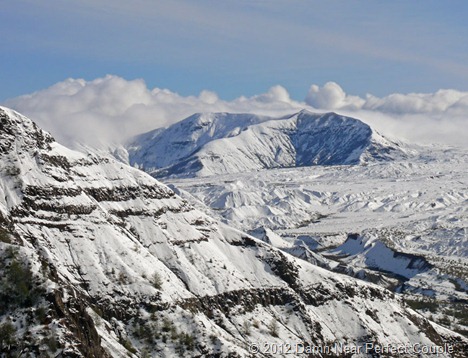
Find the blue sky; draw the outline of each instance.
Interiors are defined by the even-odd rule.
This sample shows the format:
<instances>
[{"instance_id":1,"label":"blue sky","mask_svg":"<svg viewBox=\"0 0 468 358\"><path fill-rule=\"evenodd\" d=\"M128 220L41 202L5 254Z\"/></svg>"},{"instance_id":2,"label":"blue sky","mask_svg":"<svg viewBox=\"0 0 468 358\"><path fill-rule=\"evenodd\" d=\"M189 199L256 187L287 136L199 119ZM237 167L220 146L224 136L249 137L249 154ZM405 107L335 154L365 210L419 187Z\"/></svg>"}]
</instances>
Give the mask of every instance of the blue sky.
<instances>
[{"instance_id":1,"label":"blue sky","mask_svg":"<svg viewBox=\"0 0 468 358\"><path fill-rule=\"evenodd\" d=\"M337 81L348 93L363 96L368 92L380 97L392 93L433 92L441 88L468 90L468 1L389 1L223 0L196 0L191 1L169 0L103 0L60 1L15 0L2 2L0 16L0 67L0 101L42 89L70 77L91 80L111 73L129 80L143 78L149 87L167 88L182 95L196 95L205 89L216 92L221 98L230 99L262 93L275 84L283 85L294 99L303 100L311 84L322 85L329 81Z\"/></svg>"}]
</instances>

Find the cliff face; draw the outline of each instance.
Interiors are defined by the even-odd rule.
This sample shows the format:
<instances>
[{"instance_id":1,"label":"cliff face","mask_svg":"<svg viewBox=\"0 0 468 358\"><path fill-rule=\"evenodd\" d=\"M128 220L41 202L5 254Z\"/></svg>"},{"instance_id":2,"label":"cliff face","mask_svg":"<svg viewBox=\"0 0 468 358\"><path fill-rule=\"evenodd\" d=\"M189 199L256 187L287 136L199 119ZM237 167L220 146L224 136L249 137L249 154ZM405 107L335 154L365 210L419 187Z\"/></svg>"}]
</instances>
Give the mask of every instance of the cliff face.
<instances>
[{"instance_id":1,"label":"cliff face","mask_svg":"<svg viewBox=\"0 0 468 358\"><path fill-rule=\"evenodd\" d=\"M0 347L3 355L22 354L75 357L180 356L249 356L249 345L260 342L292 343L304 342L318 346L338 342L351 345L372 342L382 344L424 344L430 346L450 343L461 356L467 344L458 335L432 324L404 306L399 298L384 289L333 273L286 254L265 243L217 222L191 206L167 187L146 174L105 157L74 152L56 143L50 135L37 128L32 121L8 109L0 108L0 208L1 216L0 249L1 291L7 303L0 307ZM8 300L13 296L22 300Z\"/></svg>"}]
</instances>

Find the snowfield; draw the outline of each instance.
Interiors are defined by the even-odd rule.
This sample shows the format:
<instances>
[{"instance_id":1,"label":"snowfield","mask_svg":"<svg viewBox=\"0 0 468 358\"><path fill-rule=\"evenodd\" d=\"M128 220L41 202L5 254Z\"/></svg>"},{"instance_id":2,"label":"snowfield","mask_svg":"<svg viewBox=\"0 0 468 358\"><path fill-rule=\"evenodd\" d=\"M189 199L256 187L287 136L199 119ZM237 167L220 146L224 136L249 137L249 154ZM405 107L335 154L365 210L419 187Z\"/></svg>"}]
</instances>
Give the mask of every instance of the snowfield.
<instances>
[{"instance_id":1,"label":"snowfield","mask_svg":"<svg viewBox=\"0 0 468 358\"><path fill-rule=\"evenodd\" d=\"M208 177L179 179L162 179L186 199L206 206L206 211L228 224L253 235L287 252L321 266L375 282L399 292L407 293L410 298L414 294L437 299L444 303L456 301L468 304L467 288L468 274L468 152L456 148L418 147L418 155L411 159L352 166L321 166L275 169ZM459 329L466 330L468 321L461 320ZM375 273L384 274L388 277L375 280ZM354 234L358 235L356 239L349 239Z\"/></svg>"}]
</instances>

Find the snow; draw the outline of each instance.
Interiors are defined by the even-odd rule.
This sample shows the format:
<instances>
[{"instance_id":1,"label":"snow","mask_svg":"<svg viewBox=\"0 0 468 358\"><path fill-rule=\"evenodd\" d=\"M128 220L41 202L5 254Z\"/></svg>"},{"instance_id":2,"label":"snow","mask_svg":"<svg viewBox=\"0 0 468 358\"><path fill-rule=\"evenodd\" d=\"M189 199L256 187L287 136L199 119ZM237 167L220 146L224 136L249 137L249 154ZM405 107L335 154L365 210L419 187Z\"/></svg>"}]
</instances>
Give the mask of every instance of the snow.
<instances>
[{"instance_id":1,"label":"snow","mask_svg":"<svg viewBox=\"0 0 468 358\"><path fill-rule=\"evenodd\" d=\"M197 208L149 175L114 160L97 154L73 152L57 144L28 120L12 111L5 111L7 123L15 136L2 131L2 143L12 144L1 156L1 212L12 224L23 251L36 266L43 260L58 273L55 284L63 289L63 300L79 297L107 311L107 319L88 311L93 318L104 349L112 356L119 357L128 354L119 342L120 334L130 340L140 354L145 344L134 336L133 325L139 322L159 324L165 317L181 332L189 332L212 353L248 355L248 344L257 341L305 341L323 343L329 341L375 339L385 343L392 337L403 343L431 342L429 335L394 294L380 287L329 271L292 256L244 232L252 214L273 216L272 224L284 225L308 219L318 209L329 208L328 215L341 206L345 214L361 206L370 184L364 182L357 193L351 190L344 203L340 199L338 186L327 189L324 181L336 180L336 174L329 168L318 167L224 176L207 182L200 179L173 182L209 206L211 201L234 214L231 227L208 215L207 207ZM239 131L213 119L198 116L192 119L202 127L199 142L225 132L235 135L260 130L249 127L270 123L267 119L245 118L248 131ZM176 356L176 342L158 340L153 353L157 356ZM268 232L271 244L293 247L279 235L286 231ZM241 333L242 324L253 319L259 320L259 328L253 327L251 336ZM467 199L455 184L449 199L451 203ZM278 338L268 332L268 322L278 321ZM380 323L371 321L365 308L378 312ZM366 168L361 166L348 180L358 179ZM238 191L219 201L220 191ZM449 207L435 208L433 214L441 214ZM392 197L382 192L381 203ZM386 180L374 182L377 191ZM154 282L154 273L159 275L161 286ZM354 168L342 167L343 172L352 173ZM334 231L331 226L323 226L327 231ZM311 223L302 227L310 231ZM208 337L215 334L214 344ZM377 215L382 212L366 209ZM112 311L119 314L109 318ZM201 355L196 351L186 354Z\"/></svg>"},{"instance_id":2,"label":"snow","mask_svg":"<svg viewBox=\"0 0 468 358\"><path fill-rule=\"evenodd\" d=\"M468 247L468 190L468 153L463 149L433 146L412 146L418 149L411 159L402 158L362 165L281 168L193 178L164 178L164 182L184 193L184 198L197 205L204 204L206 212L243 231L247 231L285 251L330 269L338 269L342 263L354 273L376 271L406 279L406 290L436 297L441 300L467 300L467 292L456 288L453 281L462 287L467 287ZM419 266L407 267L411 261L405 254L420 256ZM362 241L345 240L350 233L359 233ZM273 240L269 240L264 230L274 230Z\"/></svg>"},{"instance_id":3,"label":"snow","mask_svg":"<svg viewBox=\"0 0 468 358\"><path fill-rule=\"evenodd\" d=\"M413 151L404 148L398 143L385 139L367 125L355 119L338 115L334 113L316 114L304 110L295 114L277 118L262 117L245 114L211 113L194 115L163 130L159 129L136 137L128 146L130 164L140 168L158 177L173 175L181 177L218 175L225 173L235 173L272 168L318 165L352 164L405 156Z\"/></svg>"}]
</instances>

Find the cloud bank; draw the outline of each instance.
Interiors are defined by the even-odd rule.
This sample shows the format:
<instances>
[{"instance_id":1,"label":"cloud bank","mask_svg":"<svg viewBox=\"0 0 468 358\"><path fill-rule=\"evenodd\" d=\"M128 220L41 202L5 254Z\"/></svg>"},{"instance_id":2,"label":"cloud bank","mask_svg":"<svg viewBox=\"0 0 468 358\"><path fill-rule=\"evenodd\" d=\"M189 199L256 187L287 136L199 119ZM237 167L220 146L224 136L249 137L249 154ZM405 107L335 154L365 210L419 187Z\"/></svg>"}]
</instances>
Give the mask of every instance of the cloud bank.
<instances>
[{"instance_id":1,"label":"cloud bank","mask_svg":"<svg viewBox=\"0 0 468 358\"><path fill-rule=\"evenodd\" d=\"M221 100L216 93L204 89L198 96L182 96L169 90L157 88L149 89L143 80L126 80L120 77L108 75L91 81L80 79L68 79L43 90L6 101L5 105L14 109L30 117L42 127L53 134L57 140L72 147L76 142L88 144L94 146L121 142L137 134L174 123L196 112L251 112L270 115L290 113L303 106L298 102L291 100L287 91L281 86L272 87L268 92L248 98L241 97L231 101Z\"/></svg>"},{"instance_id":2,"label":"cloud bank","mask_svg":"<svg viewBox=\"0 0 468 358\"><path fill-rule=\"evenodd\" d=\"M316 85L312 85L305 99L306 103L316 108L335 110L357 110L361 109L396 114L435 114L464 115L468 115L468 92L464 92L447 89L442 89L434 93L428 93L392 94L388 96L381 98L368 94L365 99L359 97L346 94L342 88L335 82L328 82L322 88Z\"/></svg>"},{"instance_id":3,"label":"cloud bank","mask_svg":"<svg viewBox=\"0 0 468 358\"><path fill-rule=\"evenodd\" d=\"M395 93L381 98L368 94L363 98L347 94L336 82L329 82L321 87L315 85L311 86L305 99L306 104L318 109L335 111L361 119L380 131L405 140L423 144L438 143L457 146L468 147L468 93L449 89L441 89L434 93L415 93L403 94Z\"/></svg>"},{"instance_id":4,"label":"cloud bank","mask_svg":"<svg viewBox=\"0 0 468 358\"><path fill-rule=\"evenodd\" d=\"M43 90L6 101L4 104L28 116L54 135L58 141L70 146L80 143L99 147L121 143L133 136L156 128L170 125L196 112L217 112L252 113L268 115L282 115L292 113L304 108L319 112L334 111L361 119L384 133L398 138L421 143L441 143L467 146L468 130L468 93L449 89L428 93L393 94L381 98L368 94L364 98L347 94L336 82L329 82L322 86L312 85L303 101L292 100L287 90L279 85L270 88L267 92L250 97L240 97L230 101L222 100L214 91L202 90L198 96L182 96L167 89L149 89L143 80L126 80L117 76L108 76L90 81L79 79L68 79Z\"/></svg>"}]
</instances>

